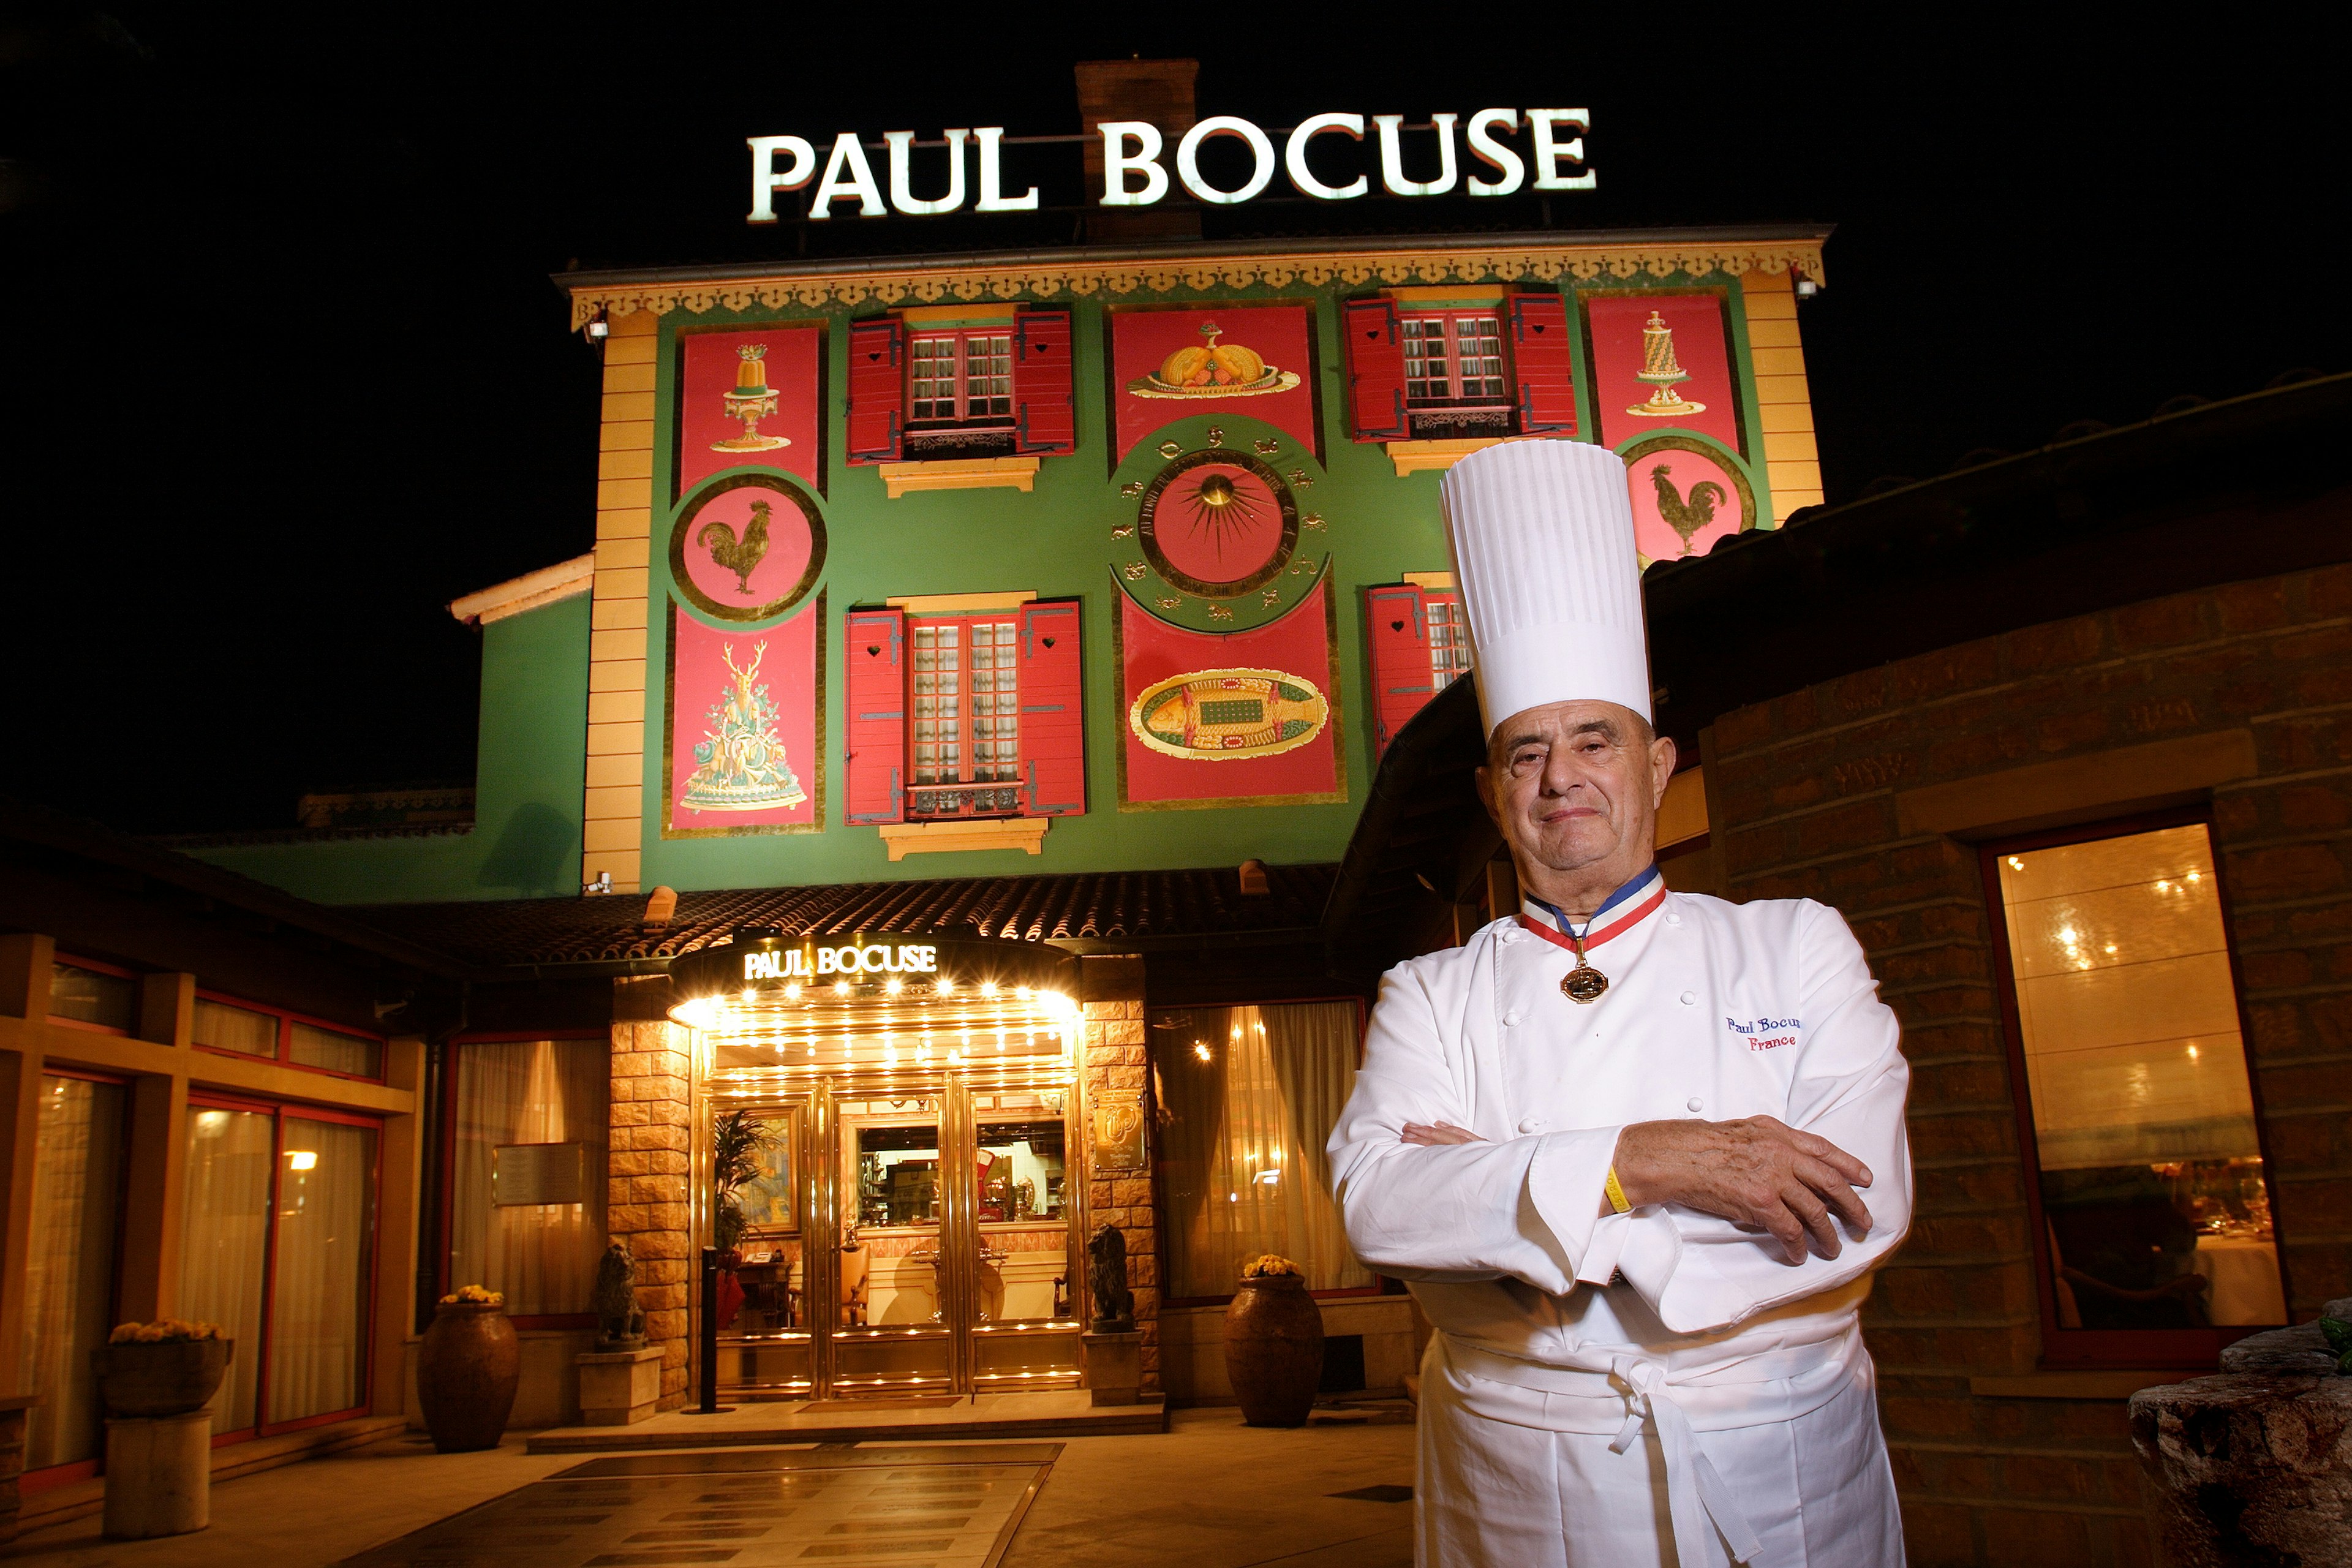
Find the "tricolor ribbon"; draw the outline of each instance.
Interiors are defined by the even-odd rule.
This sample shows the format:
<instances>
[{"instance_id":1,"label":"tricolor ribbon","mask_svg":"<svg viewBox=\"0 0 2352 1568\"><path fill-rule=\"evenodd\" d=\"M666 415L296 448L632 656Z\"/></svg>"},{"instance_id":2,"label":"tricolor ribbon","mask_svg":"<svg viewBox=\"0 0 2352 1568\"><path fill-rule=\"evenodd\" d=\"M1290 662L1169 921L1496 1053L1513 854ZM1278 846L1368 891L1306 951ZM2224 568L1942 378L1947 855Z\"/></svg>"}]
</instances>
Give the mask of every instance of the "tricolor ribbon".
<instances>
[{"instance_id":1,"label":"tricolor ribbon","mask_svg":"<svg viewBox=\"0 0 2352 1568\"><path fill-rule=\"evenodd\" d=\"M1661 873L1654 864L1612 893L1580 931L1559 907L1529 896L1524 902L1519 920L1524 928L1557 946L1573 952L1580 945L1585 953L1628 930L1659 908L1666 891Z\"/></svg>"}]
</instances>

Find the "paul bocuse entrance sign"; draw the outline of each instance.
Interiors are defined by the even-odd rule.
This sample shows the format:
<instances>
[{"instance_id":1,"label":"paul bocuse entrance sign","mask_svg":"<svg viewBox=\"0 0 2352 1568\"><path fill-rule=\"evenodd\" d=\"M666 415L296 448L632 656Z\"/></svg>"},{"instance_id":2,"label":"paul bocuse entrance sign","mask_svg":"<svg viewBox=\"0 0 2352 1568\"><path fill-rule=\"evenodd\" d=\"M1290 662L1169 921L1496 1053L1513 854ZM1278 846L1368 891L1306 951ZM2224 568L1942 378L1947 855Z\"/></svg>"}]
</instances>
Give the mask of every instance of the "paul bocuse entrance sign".
<instances>
[{"instance_id":1,"label":"paul bocuse entrance sign","mask_svg":"<svg viewBox=\"0 0 2352 1568\"><path fill-rule=\"evenodd\" d=\"M1101 121L1103 182L1097 205L1138 208L1160 203L1178 185L1200 202L1223 206L1246 203L1269 190L1279 170L1300 195L1321 202L1348 201L1370 195L1372 174L1360 148L1371 126L1381 188L1395 197L1441 196L1461 188L1473 197L1502 197L1523 190L1570 192L1593 190L1596 175L1585 166L1582 135L1591 126L1587 110L1488 108L1463 118L1451 112L1432 115L1436 153L1427 179L1407 177L1402 115L1335 111L1311 115L1286 132L1269 132L1246 119L1224 114L1202 120L1179 138L1171 159L1162 131L1143 121ZM1003 127L946 130L942 135L944 190L929 198L915 195L915 132L885 132L887 181L877 177L868 148L855 132L840 132L821 163L814 143L799 135L751 136L752 223L775 222L774 193L798 191L816 183L807 216L822 220L835 216L835 204L854 203L857 216L944 215L966 208L980 213L1034 211L1041 205L1038 187L1010 196L1005 189ZM1236 185L1213 184L1201 168L1202 149L1223 138L1246 149L1250 173ZM1316 142L1334 137L1360 144L1353 155ZM976 152L976 179L967 190L967 144ZM935 158L926 181L941 181Z\"/></svg>"}]
</instances>

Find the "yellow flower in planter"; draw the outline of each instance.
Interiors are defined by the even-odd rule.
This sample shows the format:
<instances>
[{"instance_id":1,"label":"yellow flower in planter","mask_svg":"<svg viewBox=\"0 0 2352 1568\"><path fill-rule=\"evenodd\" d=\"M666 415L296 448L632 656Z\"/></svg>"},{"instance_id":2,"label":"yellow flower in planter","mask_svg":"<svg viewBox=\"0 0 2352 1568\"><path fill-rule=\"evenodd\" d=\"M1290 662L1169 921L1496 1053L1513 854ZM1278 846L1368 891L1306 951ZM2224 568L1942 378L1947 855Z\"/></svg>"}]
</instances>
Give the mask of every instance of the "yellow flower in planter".
<instances>
[{"instance_id":1,"label":"yellow flower in planter","mask_svg":"<svg viewBox=\"0 0 2352 1568\"><path fill-rule=\"evenodd\" d=\"M117 1325L110 1333L109 1343L154 1343L212 1340L223 1337L220 1326L209 1322L164 1318L151 1323L127 1322Z\"/></svg>"},{"instance_id":2,"label":"yellow flower in planter","mask_svg":"<svg viewBox=\"0 0 2352 1568\"><path fill-rule=\"evenodd\" d=\"M504 1305L505 1298L502 1292L492 1291L480 1285L465 1285L455 1292L439 1297L439 1304Z\"/></svg>"},{"instance_id":3,"label":"yellow flower in planter","mask_svg":"<svg viewBox=\"0 0 2352 1568\"><path fill-rule=\"evenodd\" d=\"M1303 1272L1295 1262L1279 1255L1264 1254L1252 1260L1243 1270L1243 1279L1252 1279L1288 1275L1298 1275Z\"/></svg>"}]
</instances>

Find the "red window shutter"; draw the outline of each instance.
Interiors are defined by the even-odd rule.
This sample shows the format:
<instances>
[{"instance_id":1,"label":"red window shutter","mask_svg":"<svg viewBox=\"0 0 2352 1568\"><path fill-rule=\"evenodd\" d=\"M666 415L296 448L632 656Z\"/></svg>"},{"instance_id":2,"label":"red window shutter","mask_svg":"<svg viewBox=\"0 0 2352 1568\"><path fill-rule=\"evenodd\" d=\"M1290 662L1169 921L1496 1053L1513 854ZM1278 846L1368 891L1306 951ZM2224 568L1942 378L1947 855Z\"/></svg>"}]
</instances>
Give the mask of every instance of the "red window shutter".
<instances>
[{"instance_id":1,"label":"red window shutter","mask_svg":"<svg viewBox=\"0 0 2352 1568\"><path fill-rule=\"evenodd\" d=\"M1017 450L1024 453L1066 454L1076 450L1071 314L1066 310L1024 310L1019 312L1013 345L1014 355L1013 376Z\"/></svg>"},{"instance_id":2,"label":"red window shutter","mask_svg":"<svg viewBox=\"0 0 2352 1568\"><path fill-rule=\"evenodd\" d=\"M1414 586L1379 586L1366 591L1376 758L1381 754L1401 727L1433 696L1433 685L1422 592Z\"/></svg>"},{"instance_id":3,"label":"red window shutter","mask_svg":"<svg viewBox=\"0 0 2352 1568\"><path fill-rule=\"evenodd\" d=\"M1034 603L1024 607L1021 619L1020 753L1024 790L1024 815L1034 816L1084 815L1086 807L1080 602L1076 599Z\"/></svg>"},{"instance_id":4,"label":"red window shutter","mask_svg":"<svg viewBox=\"0 0 2352 1568\"><path fill-rule=\"evenodd\" d=\"M1343 334L1346 342L1349 381L1349 404L1354 440L1364 442L1405 438L1410 433L1406 415L1404 355L1394 302L1378 299L1346 302L1343 307Z\"/></svg>"},{"instance_id":5,"label":"red window shutter","mask_svg":"<svg viewBox=\"0 0 2352 1568\"><path fill-rule=\"evenodd\" d=\"M904 613L895 609L851 611L846 617L845 659L845 821L852 826L902 822L905 815L907 668Z\"/></svg>"},{"instance_id":6,"label":"red window shutter","mask_svg":"<svg viewBox=\"0 0 2352 1568\"><path fill-rule=\"evenodd\" d=\"M903 323L895 317L852 323L849 330L847 458L855 465L899 460L902 453L906 393L906 336Z\"/></svg>"},{"instance_id":7,"label":"red window shutter","mask_svg":"<svg viewBox=\"0 0 2352 1568\"><path fill-rule=\"evenodd\" d=\"M1509 302L1512 364L1517 384L1520 434L1573 434L1578 429L1573 369L1564 300L1557 294L1514 294Z\"/></svg>"}]
</instances>

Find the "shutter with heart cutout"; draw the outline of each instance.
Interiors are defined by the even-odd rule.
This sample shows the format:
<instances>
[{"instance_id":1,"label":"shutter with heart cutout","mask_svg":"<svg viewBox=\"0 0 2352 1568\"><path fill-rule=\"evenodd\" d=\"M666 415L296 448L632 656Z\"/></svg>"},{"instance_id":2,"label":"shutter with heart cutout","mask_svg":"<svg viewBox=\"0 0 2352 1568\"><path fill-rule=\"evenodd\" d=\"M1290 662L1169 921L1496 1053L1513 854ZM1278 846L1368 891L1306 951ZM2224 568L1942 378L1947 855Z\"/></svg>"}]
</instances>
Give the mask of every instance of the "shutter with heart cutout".
<instances>
[{"instance_id":1,"label":"shutter with heart cutout","mask_svg":"<svg viewBox=\"0 0 2352 1568\"><path fill-rule=\"evenodd\" d=\"M1013 340L1013 385L1017 451L1025 454L1066 454L1075 450L1075 424L1071 315L1067 310L1022 310L1018 314Z\"/></svg>"},{"instance_id":2,"label":"shutter with heart cutout","mask_svg":"<svg viewBox=\"0 0 2352 1568\"><path fill-rule=\"evenodd\" d=\"M1024 815L1036 816L1084 815L1086 806L1080 601L1074 599L1030 603L1023 608L1020 627L1020 754L1024 789Z\"/></svg>"},{"instance_id":3,"label":"shutter with heart cutout","mask_svg":"<svg viewBox=\"0 0 2352 1568\"><path fill-rule=\"evenodd\" d=\"M1406 408L1405 363L1397 311L1392 300L1376 299L1347 301L1343 308L1343 334L1347 346L1349 385L1349 404L1353 439L1360 442L1402 439L1410 435Z\"/></svg>"},{"instance_id":4,"label":"shutter with heart cutout","mask_svg":"<svg viewBox=\"0 0 2352 1568\"><path fill-rule=\"evenodd\" d=\"M904 821L907 693L905 615L898 609L854 610L846 617L845 659L848 668L845 683L845 821L851 825L877 825Z\"/></svg>"},{"instance_id":5,"label":"shutter with heart cutout","mask_svg":"<svg viewBox=\"0 0 2352 1568\"><path fill-rule=\"evenodd\" d=\"M1578 426L1573 370L1564 300L1557 293L1513 295L1509 302L1512 367L1517 384L1519 434L1574 434Z\"/></svg>"},{"instance_id":6,"label":"shutter with heart cutout","mask_svg":"<svg viewBox=\"0 0 2352 1568\"><path fill-rule=\"evenodd\" d=\"M1423 590L1409 584L1375 587L1365 591L1368 622L1376 759L1402 727L1434 694Z\"/></svg>"},{"instance_id":7,"label":"shutter with heart cutout","mask_svg":"<svg viewBox=\"0 0 2352 1568\"><path fill-rule=\"evenodd\" d=\"M903 322L895 317L851 323L848 334L846 457L852 464L871 464L900 460L903 449L906 393L906 336Z\"/></svg>"}]
</instances>

